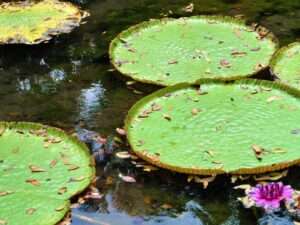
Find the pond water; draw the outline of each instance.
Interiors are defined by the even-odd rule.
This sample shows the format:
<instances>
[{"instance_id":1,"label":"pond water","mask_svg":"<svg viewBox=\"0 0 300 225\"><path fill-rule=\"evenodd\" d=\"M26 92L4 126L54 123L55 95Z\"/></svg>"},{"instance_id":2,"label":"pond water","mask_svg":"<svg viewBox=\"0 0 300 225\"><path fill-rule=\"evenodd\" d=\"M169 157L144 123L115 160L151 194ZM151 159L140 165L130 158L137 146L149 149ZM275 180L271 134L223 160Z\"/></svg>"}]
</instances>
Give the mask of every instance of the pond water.
<instances>
[{"instance_id":1,"label":"pond water","mask_svg":"<svg viewBox=\"0 0 300 225\"><path fill-rule=\"evenodd\" d=\"M116 135L115 128L122 126L127 110L144 95L135 94L127 88L126 84L118 80L110 71L111 67L109 62L108 51L109 42L121 31L134 24L153 18L188 16L182 9L189 4L189 1L179 0L138 0L72 0L73 3L89 11L91 15L86 22L70 34L55 38L49 43L36 46L0 46L0 120L11 121L28 121L39 122L64 129L70 134L84 128L108 136ZM162 170L146 173L127 162L116 160L113 155L110 160L104 161L97 166L98 179L96 185L104 197L99 200L88 200L82 205L72 210L72 224L81 225L91 224L118 225L175 224L173 225L200 224L232 225L239 224L293 224L287 215L264 217L262 212L244 209L237 199L242 193L233 189L229 176L218 177L215 183L204 190L200 184L188 183L186 176ZM256 22L270 29L280 40L281 46L300 39L300 0L194 0L194 12L189 15L210 14L241 16L250 23ZM284 182L300 188L298 167L294 167ZM136 174L137 183L129 184L121 181L119 175Z\"/></svg>"}]
</instances>

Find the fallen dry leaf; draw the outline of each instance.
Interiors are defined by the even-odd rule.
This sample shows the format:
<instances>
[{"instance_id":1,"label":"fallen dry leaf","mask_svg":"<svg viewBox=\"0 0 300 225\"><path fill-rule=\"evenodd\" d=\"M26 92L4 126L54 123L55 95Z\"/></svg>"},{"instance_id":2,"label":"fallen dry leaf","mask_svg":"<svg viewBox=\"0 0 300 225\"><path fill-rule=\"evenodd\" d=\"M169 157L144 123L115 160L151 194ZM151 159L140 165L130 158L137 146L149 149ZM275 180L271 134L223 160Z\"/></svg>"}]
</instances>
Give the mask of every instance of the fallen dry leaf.
<instances>
[{"instance_id":1,"label":"fallen dry leaf","mask_svg":"<svg viewBox=\"0 0 300 225\"><path fill-rule=\"evenodd\" d=\"M190 182L194 179L194 175L189 175L187 179L188 182Z\"/></svg>"},{"instance_id":2,"label":"fallen dry leaf","mask_svg":"<svg viewBox=\"0 0 300 225\"><path fill-rule=\"evenodd\" d=\"M281 96L271 96L273 97L269 97L267 100L267 103L271 103L278 100L282 100L284 98Z\"/></svg>"},{"instance_id":3,"label":"fallen dry leaf","mask_svg":"<svg viewBox=\"0 0 300 225\"><path fill-rule=\"evenodd\" d=\"M30 168L31 172L43 172L47 171L47 169L36 167L32 165L29 165L29 170Z\"/></svg>"},{"instance_id":4,"label":"fallen dry leaf","mask_svg":"<svg viewBox=\"0 0 300 225\"><path fill-rule=\"evenodd\" d=\"M198 95L203 95L208 94L208 92L201 89L199 89L196 91Z\"/></svg>"},{"instance_id":5,"label":"fallen dry leaf","mask_svg":"<svg viewBox=\"0 0 300 225\"><path fill-rule=\"evenodd\" d=\"M9 190L7 191L0 191L0 196L3 196L14 193L14 191Z\"/></svg>"},{"instance_id":6,"label":"fallen dry leaf","mask_svg":"<svg viewBox=\"0 0 300 225\"><path fill-rule=\"evenodd\" d=\"M26 214L31 215L37 210L35 208L31 208L27 210L26 209Z\"/></svg>"},{"instance_id":7,"label":"fallen dry leaf","mask_svg":"<svg viewBox=\"0 0 300 225\"><path fill-rule=\"evenodd\" d=\"M117 152L116 154L116 158L117 157L121 159L127 159L131 158L131 157L128 151L120 151L122 152Z\"/></svg>"},{"instance_id":8,"label":"fallen dry leaf","mask_svg":"<svg viewBox=\"0 0 300 225\"><path fill-rule=\"evenodd\" d=\"M177 64L179 62L176 60L172 60L167 63L171 65L173 64Z\"/></svg>"},{"instance_id":9,"label":"fallen dry leaf","mask_svg":"<svg viewBox=\"0 0 300 225\"><path fill-rule=\"evenodd\" d=\"M63 187L58 190L58 194L65 194L63 193L67 192L68 188L67 187Z\"/></svg>"},{"instance_id":10,"label":"fallen dry leaf","mask_svg":"<svg viewBox=\"0 0 300 225\"><path fill-rule=\"evenodd\" d=\"M188 13L192 13L194 9L194 5L195 4L191 3L183 9L184 11L184 12Z\"/></svg>"},{"instance_id":11,"label":"fallen dry leaf","mask_svg":"<svg viewBox=\"0 0 300 225\"><path fill-rule=\"evenodd\" d=\"M234 57L242 57L248 54L245 52L234 52L230 54Z\"/></svg>"},{"instance_id":12,"label":"fallen dry leaf","mask_svg":"<svg viewBox=\"0 0 300 225\"><path fill-rule=\"evenodd\" d=\"M172 205L168 204L164 204L160 206L161 208L166 209L171 209L172 207Z\"/></svg>"},{"instance_id":13,"label":"fallen dry leaf","mask_svg":"<svg viewBox=\"0 0 300 225\"><path fill-rule=\"evenodd\" d=\"M124 135L122 136L126 135L126 133L125 129L117 128L116 131L118 133L121 135Z\"/></svg>"},{"instance_id":14,"label":"fallen dry leaf","mask_svg":"<svg viewBox=\"0 0 300 225\"><path fill-rule=\"evenodd\" d=\"M60 211L64 209L66 206L66 204L63 205L56 208L55 209L56 211Z\"/></svg>"},{"instance_id":15,"label":"fallen dry leaf","mask_svg":"<svg viewBox=\"0 0 300 225\"><path fill-rule=\"evenodd\" d=\"M191 115L196 115L202 110L195 108L193 109L192 109L191 113L193 114Z\"/></svg>"},{"instance_id":16,"label":"fallen dry leaf","mask_svg":"<svg viewBox=\"0 0 300 225\"><path fill-rule=\"evenodd\" d=\"M50 164L50 168L52 168L57 164L58 160L56 159L54 159Z\"/></svg>"},{"instance_id":17,"label":"fallen dry leaf","mask_svg":"<svg viewBox=\"0 0 300 225\"><path fill-rule=\"evenodd\" d=\"M35 179L29 179L25 180L25 182L30 183L36 186L41 186L41 183Z\"/></svg>"},{"instance_id":18,"label":"fallen dry leaf","mask_svg":"<svg viewBox=\"0 0 300 225\"><path fill-rule=\"evenodd\" d=\"M228 60L229 59L222 59L220 62L220 64L226 68L229 68L231 65Z\"/></svg>"},{"instance_id":19,"label":"fallen dry leaf","mask_svg":"<svg viewBox=\"0 0 300 225\"><path fill-rule=\"evenodd\" d=\"M171 116L168 114L164 114L161 116L169 121L171 121Z\"/></svg>"},{"instance_id":20,"label":"fallen dry leaf","mask_svg":"<svg viewBox=\"0 0 300 225\"><path fill-rule=\"evenodd\" d=\"M272 153L278 154L282 154L288 152L286 150L282 149L276 149L272 150Z\"/></svg>"},{"instance_id":21,"label":"fallen dry leaf","mask_svg":"<svg viewBox=\"0 0 300 225\"><path fill-rule=\"evenodd\" d=\"M79 166L70 166L68 169L68 171L71 171L76 170L80 168Z\"/></svg>"},{"instance_id":22,"label":"fallen dry leaf","mask_svg":"<svg viewBox=\"0 0 300 225\"><path fill-rule=\"evenodd\" d=\"M121 179L126 182L129 183L135 183L136 181L136 179L130 176L121 176Z\"/></svg>"},{"instance_id":23,"label":"fallen dry leaf","mask_svg":"<svg viewBox=\"0 0 300 225\"><path fill-rule=\"evenodd\" d=\"M250 189L251 187L251 185L247 184L243 184L241 185L235 186L234 189Z\"/></svg>"}]
</instances>

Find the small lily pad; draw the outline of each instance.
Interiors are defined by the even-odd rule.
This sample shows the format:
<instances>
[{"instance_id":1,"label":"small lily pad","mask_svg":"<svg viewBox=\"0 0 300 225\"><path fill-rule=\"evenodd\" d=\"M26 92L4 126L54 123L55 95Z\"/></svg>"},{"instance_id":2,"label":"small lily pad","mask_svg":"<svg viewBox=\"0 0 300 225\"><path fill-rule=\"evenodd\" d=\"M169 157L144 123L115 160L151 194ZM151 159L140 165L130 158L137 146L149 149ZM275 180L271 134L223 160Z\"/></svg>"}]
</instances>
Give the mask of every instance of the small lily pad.
<instances>
[{"instance_id":1,"label":"small lily pad","mask_svg":"<svg viewBox=\"0 0 300 225\"><path fill-rule=\"evenodd\" d=\"M184 83L162 89L142 99L131 108L126 120L127 137L132 148L139 157L156 166L179 172L191 174L208 175L225 173L240 174L251 174L267 172L285 168L300 162L299 152L300 140L298 135L294 131L300 130L300 93L297 89L289 88L282 84L274 82L246 79L233 82L226 82L219 80L211 80L199 80L200 86L194 86ZM151 110L154 104L162 108L158 111ZM194 113L190 113L195 109L201 109ZM143 139L143 146L139 141ZM268 101L271 97L273 101Z\"/></svg>"},{"instance_id":2,"label":"small lily pad","mask_svg":"<svg viewBox=\"0 0 300 225\"><path fill-rule=\"evenodd\" d=\"M300 89L300 42L296 42L288 45L278 50L274 55L271 61L270 66L271 64L271 69L276 76L284 83L295 88Z\"/></svg>"},{"instance_id":3,"label":"small lily pad","mask_svg":"<svg viewBox=\"0 0 300 225\"><path fill-rule=\"evenodd\" d=\"M55 0L44 0L37 3L32 1L14 2L9 2L0 4L0 44L38 44L50 40L53 35L57 35L61 33L68 33L72 31L72 29L80 25L82 19L89 15L88 13L79 9L70 3L62 2Z\"/></svg>"},{"instance_id":4,"label":"small lily pad","mask_svg":"<svg viewBox=\"0 0 300 225\"><path fill-rule=\"evenodd\" d=\"M93 161L87 148L84 144L79 142L74 138L70 137L58 129L37 124L31 123L10 123L0 122L0 127L4 127L4 131L0 137L0 194L0 221L6 221L9 225L21 224L54 224L61 220L68 211L71 197L83 191L90 183L94 177L95 169L89 165ZM65 165L62 161L67 158L71 165ZM47 148L44 147L45 142L52 144ZM70 178L76 178L77 182L70 182ZM18 149L18 151L13 150Z\"/></svg>"},{"instance_id":5,"label":"small lily pad","mask_svg":"<svg viewBox=\"0 0 300 225\"><path fill-rule=\"evenodd\" d=\"M265 28L256 25L248 26L242 21L230 17L210 16L196 16L188 18L153 20L136 25L124 31L115 38L111 43L109 52L112 63L118 71L124 75L141 82L154 84L162 86L168 86L182 82L194 83L200 78L221 78L225 80L234 80L240 78L252 76L268 66L272 55L276 50L278 45L277 38Z\"/></svg>"}]
</instances>

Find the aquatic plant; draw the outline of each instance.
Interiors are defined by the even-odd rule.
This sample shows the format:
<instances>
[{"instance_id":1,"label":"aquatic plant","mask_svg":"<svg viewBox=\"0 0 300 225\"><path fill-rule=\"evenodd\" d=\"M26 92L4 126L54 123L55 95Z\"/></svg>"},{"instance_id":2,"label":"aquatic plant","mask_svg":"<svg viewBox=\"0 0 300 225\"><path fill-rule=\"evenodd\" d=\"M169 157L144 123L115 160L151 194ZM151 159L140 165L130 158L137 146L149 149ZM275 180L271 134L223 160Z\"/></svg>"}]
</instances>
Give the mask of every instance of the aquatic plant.
<instances>
[{"instance_id":1,"label":"aquatic plant","mask_svg":"<svg viewBox=\"0 0 300 225\"><path fill-rule=\"evenodd\" d=\"M300 42L296 42L288 45L280 49L275 53L270 62L271 70L280 80L282 82L290 86L300 89Z\"/></svg>"},{"instance_id":2,"label":"aquatic plant","mask_svg":"<svg viewBox=\"0 0 300 225\"><path fill-rule=\"evenodd\" d=\"M68 136L62 131L58 129L33 123L10 123L0 122L0 218L1 224L41 224L46 225L55 224L62 219L69 209L70 198L81 192L93 181L95 173L94 162L85 144L79 142L74 138Z\"/></svg>"},{"instance_id":3,"label":"aquatic plant","mask_svg":"<svg viewBox=\"0 0 300 225\"><path fill-rule=\"evenodd\" d=\"M115 38L111 43L109 52L112 63L116 69L124 75L138 81L163 86L168 86L183 82L195 83L200 78L221 78L225 80L233 80L251 76L268 67L269 61L278 46L277 40L272 33L265 28L255 25L247 27L243 21L229 17L213 16L195 16L189 18L153 20L136 25L124 31Z\"/></svg>"},{"instance_id":4,"label":"aquatic plant","mask_svg":"<svg viewBox=\"0 0 300 225\"><path fill-rule=\"evenodd\" d=\"M225 173L240 174L254 174L283 169L300 162L298 151L300 140L296 131L300 128L296 122L300 117L299 102L300 91L294 89L290 89L283 85L272 82L247 79L233 82L225 82L218 80L199 80L200 85L194 86L185 83L165 88L142 99L131 108L125 122L126 126L127 137L133 150L139 157L156 166L183 173L205 175L209 175Z\"/></svg>"},{"instance_id":5,"label":"aquatic plant","mask_svg":"<svg viewBox=\"0 0 300 225\"><path fill-rule=\"evenodd\" d=\"M5 2L0 5L0 44L38 44L50 40L52 37L61 33L70 33L75 27L79 26L83 18L88 17L88 13L79 9L70 3L62 2L55 0L44 0L37 3L32 1L14 2Z\"/></svg>"},{"instance_id":6,"label":"aquatic plant","mask_svg":"<svg viewBox=\"0 0 300 225\"><path fill-rule=\"evenodd\" d=\"M294 192L294 191L289 185L285 185L281 182L276 182L278 183L269 183L264 185L258 184L254 187L248 195L250 198L254 200L255 204L259 207L263 207L268 210L274 208L279 208L280 206L280 202L291 202L293 201L292 196Z\"/></svg>"}]
</instances>

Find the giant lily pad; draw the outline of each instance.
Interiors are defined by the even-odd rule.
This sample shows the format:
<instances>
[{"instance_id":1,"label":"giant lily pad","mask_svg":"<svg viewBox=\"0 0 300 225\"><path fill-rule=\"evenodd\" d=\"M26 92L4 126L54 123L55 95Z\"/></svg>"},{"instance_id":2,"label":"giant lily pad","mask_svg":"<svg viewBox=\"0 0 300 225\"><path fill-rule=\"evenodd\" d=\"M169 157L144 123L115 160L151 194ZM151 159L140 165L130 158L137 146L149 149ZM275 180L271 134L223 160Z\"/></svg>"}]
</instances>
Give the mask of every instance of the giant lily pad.
<instances>
[{"instance_id":1,"label":"giant lily pad","mask_svg":"<svg viewBox=\"0 0 300 225\"><path fill-rule=\"evenodd\" d=\"M300 42L296 42L289 45L278 50L274 55L271 61L271 69L280 80L285 83L296 88L300 89Z\"/></svg>"},{"instance_id":2,"label":"giant lily pad","mask_svg":"<svg viewBox=\"0 0 300 225\"><path fill-rule=\"evenodd\" d=\"M277 48L277 39L266 28L254 26L246 26L243 22L230 17L204 16L186 18L174 19L151 20L132 27L118 35L112 42L110 46L110 53L111 61L115 68L123 74L132 78L138 81L155 84L163 86L167 86L182 82L192 83L201 78L221 78L225 80L232 80L253 75L260 71L268 66L270 58Z\"/></svg>"},{"instance_id":3,"label":"giant lily pad","mask_svg":"<svg viewBox=\"0 0 300 225\"><path fill-rule=\"evenodd\" d=\"M19 2L3 3L0 6L0 44L16 44L20 43L29 44L37 44L51 39L51 35L56 35L60 33L69 33L74 27L79 26L82 19L89 14L86 12L82 11L70 3L60 2L56 0L46 0L36 3L32 1Z\"/></svg>"},{"instance_id":4,"label":"giant lily pad","mask_svg":"<svg viewBox=\"0 0 300 225\"><path fill-rule=\"evenodd\" d=\"M285 86L274 82L261 81L248 79L228 83L214 80L202 80L200 88L186 84L180 84L160 90L146 97L133 106L126 120L127 136L131 146L138 156L151 163L160 167L183 173L208 175L225 173L242 174L260 173L285 168L300 162L299 150L300 142L300 92L295 89L289 89Z\"/></svg>"},{"instance_id":5,"label":"giant lily pad","mask_svg":"<svg viewBox=\"0 0 300 225\"><path fill-rule=\"evenodd\" d=\"M45 127L39 124L25 123L5 123L1 122L0 127L0 224L40 224L47 225L54 224L60 220L69 209L70 198L82 191L89 185L94 176L94 168L91 163L92 159L86 146L76 141L76 139L69 137L60 130L49 127Z\"/></svg>"}]
</instances>

